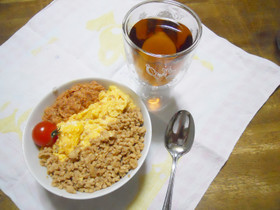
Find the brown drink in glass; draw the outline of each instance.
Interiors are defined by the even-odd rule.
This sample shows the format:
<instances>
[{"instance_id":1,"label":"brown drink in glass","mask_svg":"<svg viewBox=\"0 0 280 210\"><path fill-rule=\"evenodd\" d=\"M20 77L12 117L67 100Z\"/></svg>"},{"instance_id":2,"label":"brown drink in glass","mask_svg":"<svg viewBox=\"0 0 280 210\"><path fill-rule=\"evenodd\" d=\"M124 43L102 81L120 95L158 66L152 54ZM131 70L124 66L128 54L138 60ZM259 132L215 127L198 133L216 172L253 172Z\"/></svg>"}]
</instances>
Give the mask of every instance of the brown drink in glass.
<instances>
[{"instance_id":1,"label":"brown drink in glass","mask_svg":"<svg viewBox=\"0 0 280 210\"><path fill-rule=\"evenodd\" d=\"M151 111L162 109L167 103L169 99L169 90L182 79L191 62L195 49L200 39L202 32L202 26L200 21L196 14L190 9L184 5L174 1L156 1L151 1L143 2L133 7L125 16L122 26L127 60L129 69L134 75L135 81L138 85L138 92L142 97Z\"/></svg>"}]
</instances>

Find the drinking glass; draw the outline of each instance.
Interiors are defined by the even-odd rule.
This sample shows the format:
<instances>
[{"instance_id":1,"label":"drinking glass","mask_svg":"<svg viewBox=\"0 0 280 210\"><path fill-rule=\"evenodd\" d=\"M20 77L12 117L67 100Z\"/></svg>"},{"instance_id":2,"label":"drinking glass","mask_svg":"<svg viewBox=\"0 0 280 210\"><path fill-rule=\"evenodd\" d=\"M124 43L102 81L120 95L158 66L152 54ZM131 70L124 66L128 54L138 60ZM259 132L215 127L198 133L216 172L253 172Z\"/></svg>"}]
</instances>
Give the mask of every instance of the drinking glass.
<instances>
[{"instance_id":1,"label":"drinking glass","mask_svg":"<svg viewBox=\"0 0 280 210\"><path fill-rule=\"evenodd\" d=\"M142 98L150 111L161 110L167 105L170 98L170 89L182 79L190 64L195 50L200 40L202 33L202 25L198 16L188 7L178 2L166 0L162 1L155 0L151 1L146 1L138 4L129 10L125 16L122 25L124 44L129 72L130 72L136 83L138 93ZM157 44L159 48L168 47L170 45L173 50L174 47L170 41L177 41L181 35L176 34L176 27L174 31L163 35L162 43L157 43L156 37L143 37L143 34L149 34L152 28L158 27L158 23L162 23L162 28L160 33L165 33L166 30L174 25L185 27L190 31L192 39L189 46L178 51L171 50L171 53L157 53L149 51L145 48L149 42L151 48L157 48ZM144 19L144 21L151 18L143 28L134 28L135 24ZM137 44L135 40L141 39Z\"/></svg>"}]
</instances>

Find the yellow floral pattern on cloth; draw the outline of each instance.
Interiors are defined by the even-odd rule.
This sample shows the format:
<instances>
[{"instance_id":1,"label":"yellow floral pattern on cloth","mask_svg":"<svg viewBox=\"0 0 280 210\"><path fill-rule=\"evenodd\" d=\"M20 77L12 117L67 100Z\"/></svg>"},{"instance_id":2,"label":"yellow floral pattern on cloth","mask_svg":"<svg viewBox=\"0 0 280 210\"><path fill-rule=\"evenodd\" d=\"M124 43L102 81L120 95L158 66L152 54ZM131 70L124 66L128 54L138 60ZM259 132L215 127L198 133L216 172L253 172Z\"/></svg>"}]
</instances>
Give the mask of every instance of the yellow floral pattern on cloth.
<instances>
[{"instance_id":1,"label":"yellow floral pattern on cloth","mask_svg":"<svg viewBox=\"0 0 280 210\"><path fill-rule=\"evenodd\" d=\"M31 53L31 54L35 56L39 54L42 50L43 48L43 46L44 45L40 46L39 47L32 50ZM56 42L57 40L58 42L58 38L54 37L53 37L51 38L50 38L46 44L52 44Z\"/></svg>"},{"instance_id":2,"label":"yellow floral pattern on cloth","mask_svg":"<svg viewBox=\"0 0 280 210\"><path fill-rule=\"evenodd\" d=\"M196 55L192 58L195 60L198 60L203 66L211 71L215 70L214 69L214 68L213 64L207 61L200 58Z\"/></svg>"},{"instance_id":3,"label":"yellow floral pattern on cloth","mask_svg":"<svg viewBox=\"0 0 280 210\"><path fill-rule=\"evenodd\" d=\"M131 202L127 208L129 210L147 209L157 195L160 190L166 182L169 177L171 166L171 156L167 155L169 156L162 162L157 164L152 164L152 168L150 172L141 176L140 175L139 186L139 191L132 202Z\"/></svg>"},{"instance_id":4,"label":"yellow floral pattern on cloth","mask_svg":"<svg viewBox=\"0 0 280 210\"><path fill-rule=\"evenodd\" d=\"M21 126L23 123L28 117L31 111L31 109L28 110L23 113L17 118L16 113L17 115L18 109L14 109L13 113L6 117L0 119L0 132L2 133L6 133L13 132L17 133L20 139L22 139L22 133ZM9 106L10 102L7 102L1 106L0 111L1 112L2 112Z\"/></svg>"},{"instance_id":5,"label":"yellow floral pattern on cloth","mask_svg":"<svg viewBox=\"0 0 280 210\"><path fill-rule=\"evenodd\" d=\"M100 32L99 37L100 47L98 53L98 57L101 63L106 66L109 66L115 63L120 57L124 57L124 53L122 37L121 30L121 24L118 24L115 19L114 16L113 12L108 12L110 13L105 14L98 18L91 20L87 22L86 28L91 31L96 31Z\"/></svg>"}]
</instances>

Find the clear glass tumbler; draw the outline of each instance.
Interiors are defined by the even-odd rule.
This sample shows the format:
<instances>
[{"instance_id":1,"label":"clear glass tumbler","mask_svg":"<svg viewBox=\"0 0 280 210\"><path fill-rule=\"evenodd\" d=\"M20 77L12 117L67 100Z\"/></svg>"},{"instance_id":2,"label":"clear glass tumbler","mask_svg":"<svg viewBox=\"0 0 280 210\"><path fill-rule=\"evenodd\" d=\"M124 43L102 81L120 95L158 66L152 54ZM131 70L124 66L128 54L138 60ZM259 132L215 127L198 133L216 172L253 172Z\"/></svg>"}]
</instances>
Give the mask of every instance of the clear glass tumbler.
<instances>
[{"instance_id":1,"label":"clear glass tumbler","mask_svg":"<svg viewBox=\"0 0 280 210\"><path fill-rule=\"evenodd\" d=\"M126 56L129 70L132 74L137 84L137 92L142 97L150 111L161 110L168 104L170 89L180 81L190 65L195 50L200 40L202 33L202 25L198 16L188 7L178 2L168 0L164 1L153 0L155 1L146 1L139 4L130 9L124 18L122 26Z\"/></svg>"}]
</instances>

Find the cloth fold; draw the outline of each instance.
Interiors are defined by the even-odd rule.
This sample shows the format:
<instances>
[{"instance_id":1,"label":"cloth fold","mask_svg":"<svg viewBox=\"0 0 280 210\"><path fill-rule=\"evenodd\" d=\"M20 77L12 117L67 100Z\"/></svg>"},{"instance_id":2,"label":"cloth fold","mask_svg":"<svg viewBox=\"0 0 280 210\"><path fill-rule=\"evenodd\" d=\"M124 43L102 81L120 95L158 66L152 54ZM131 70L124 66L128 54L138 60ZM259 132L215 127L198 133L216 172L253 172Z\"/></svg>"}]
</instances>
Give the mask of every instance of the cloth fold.
<instances>
[{"instance_id":1,"label":"cloth fold","mask_svg":"<svg viewBox=\"0 0 280 210\"><path fill-rule=\"evenodd\" d=\"M161 209L165 196L171 165L171 158L164 146L164 131L170 118L177 110L186 109L192 113L196 124L195 142L191 151L180 159L177 170L173 196L173 209L194 209L213 180L227 160L235 145L250 121L280 83L280 70L279 66L265 59L247 53L214 33L204 26L202 38L191 65L181 82L172 91L172 99L169 105L163 112L151 113L153 129L152 143L147 159L135 177L124 186L111 194L96 199L80 201L61 198L47 191L39 185L29 172L24 162L21 144L22 132L25 126L27 117L42 97L54 88L71 80L87 77L98 77L111 79L121 82L134 89L134 84L129 76L129 71L126 66L122 42L121 25L125 13L135 4L140 1L114 1L110 0L98 1L56 0L36 15L22 28L0 47L0 140L3 145L0 149L0 187L12 200L21 209L111 209L113 204L115 209Z\"/></svg>"}]
</instances>

